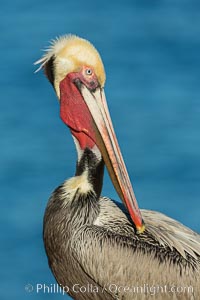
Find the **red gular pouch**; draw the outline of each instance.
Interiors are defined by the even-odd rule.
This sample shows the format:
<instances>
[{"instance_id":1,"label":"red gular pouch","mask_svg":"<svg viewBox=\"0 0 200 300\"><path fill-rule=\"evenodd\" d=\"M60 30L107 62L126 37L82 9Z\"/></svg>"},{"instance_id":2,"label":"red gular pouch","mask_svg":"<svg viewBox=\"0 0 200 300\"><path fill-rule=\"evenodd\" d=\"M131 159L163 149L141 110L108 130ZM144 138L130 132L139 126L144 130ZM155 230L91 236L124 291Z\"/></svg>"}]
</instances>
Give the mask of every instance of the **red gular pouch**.
<instances>
[{"instance_id":1,"label":"red gular pouch","mask_svg":"<svg viewBox=\"0 0 200 300\"><path fill-rule=\"evenodd\" d=\"M78 73L69 73L60 83L60 116L62 120L70 129L72 134L78 141L81 149L89 148L92 149L96 143L95 140L95 135L94 124L93 119L81 93L78 88L75 82L78 77ZM80 80L78 79L80 84L82 84Z\"/></svg>"}]
</instances>

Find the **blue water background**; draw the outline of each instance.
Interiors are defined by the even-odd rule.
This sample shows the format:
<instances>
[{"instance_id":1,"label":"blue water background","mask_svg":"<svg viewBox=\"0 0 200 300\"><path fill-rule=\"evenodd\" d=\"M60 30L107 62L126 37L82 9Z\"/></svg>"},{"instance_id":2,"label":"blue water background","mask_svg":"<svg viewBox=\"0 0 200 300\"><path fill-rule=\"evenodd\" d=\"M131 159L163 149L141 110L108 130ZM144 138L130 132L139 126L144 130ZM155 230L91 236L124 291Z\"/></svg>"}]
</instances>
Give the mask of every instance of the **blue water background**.
<instances>
[{"instance_id":1,"label":"blue water background","mask_svg":"<svg viewBox=\"0 0 200 300\"><path fill-rule=\"evenodd\" d=\"M59 106L52 88L42 73L34 74L33 62L41 56L41 49L48 45L50 39L66 33L74 33L90 40L101 53L107 73L106 94L115 128L140 207L160 211L178 220L195 230L200 231L200 81L200 2L196 0L108 1L79 1L21 0L13 1L1 0L0 21L0 56L1 60L0 75L1 94L0 109L0 124L1 136L0 159L1 170L0 179L0 222L1 226L0 271L0 300L22 299L70 299L59 294L38 293L34 292L27 293L24 288L26 284L44 283L48 285L56 283L48 267L42 240L42 223L44 211L49 195L64 180L74 174L76 155L74 144L68 130L59 118ZM103 194L118 199L107 174L104 183Z\"/></svg>"}]
</instances>

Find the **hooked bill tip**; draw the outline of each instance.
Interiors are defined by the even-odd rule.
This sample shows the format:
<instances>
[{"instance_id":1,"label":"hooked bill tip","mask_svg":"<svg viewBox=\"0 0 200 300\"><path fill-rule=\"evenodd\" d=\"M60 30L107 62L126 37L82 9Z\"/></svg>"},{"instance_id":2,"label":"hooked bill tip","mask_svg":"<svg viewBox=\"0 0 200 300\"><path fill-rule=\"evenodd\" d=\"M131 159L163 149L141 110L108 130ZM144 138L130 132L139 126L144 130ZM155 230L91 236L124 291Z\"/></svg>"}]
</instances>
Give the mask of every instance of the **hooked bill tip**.
<instances>
[{"instance_id":1,"label":"hooked bill tip","mask_svg":"<svg viewBox=\"0 0 200 300\"><path fill-rule=\"evenodd\" d=\"M142 225L140 226L136 226L136 232L137 234L141 234L145 231L146 227L144 222L142 219Z\"/></svg>"}]
</instances>

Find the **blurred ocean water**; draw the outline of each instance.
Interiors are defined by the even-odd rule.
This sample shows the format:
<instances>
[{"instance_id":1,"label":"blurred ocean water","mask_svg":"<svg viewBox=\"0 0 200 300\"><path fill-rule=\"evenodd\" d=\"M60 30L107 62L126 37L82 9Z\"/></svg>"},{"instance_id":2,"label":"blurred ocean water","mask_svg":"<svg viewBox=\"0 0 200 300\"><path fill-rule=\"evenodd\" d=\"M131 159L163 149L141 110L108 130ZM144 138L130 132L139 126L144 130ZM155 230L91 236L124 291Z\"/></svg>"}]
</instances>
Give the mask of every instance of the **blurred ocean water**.
<instances>
[{"instance_id":1,"label":"blurred ocean water","mask_svg":"<svg viewBox=\"0 0 200 300\"><path fill-rule=\"evenodd\" d=\"M59 106L52 88L42 73L34 74L35 68L33 64L42 54L41 50L47 46L49 40L65 33L74 33L90 40L101 53L107 73L106 94L114 124L140 207L161 211L195 230L200 232L200 190L200 57L200 2L196 0L110 1L56 1L19 0L11 2L2 0L0 14L1 42L0 47L1 63L0 82L1 88L0 117L1 142L0 155L1 171L0 175L1 199L1 245L0 300L19 299L62 299L62 294L26 291L25 286L30 283L35 287L37 283L49 285L56 283L50 272L42 241L42 220L48 198L53 190L63 181L74 174L76 155L75 148L69 132L59 118ZM105 176L103 194L118 199L107 175Z\"/></svg>"}]
</instances>

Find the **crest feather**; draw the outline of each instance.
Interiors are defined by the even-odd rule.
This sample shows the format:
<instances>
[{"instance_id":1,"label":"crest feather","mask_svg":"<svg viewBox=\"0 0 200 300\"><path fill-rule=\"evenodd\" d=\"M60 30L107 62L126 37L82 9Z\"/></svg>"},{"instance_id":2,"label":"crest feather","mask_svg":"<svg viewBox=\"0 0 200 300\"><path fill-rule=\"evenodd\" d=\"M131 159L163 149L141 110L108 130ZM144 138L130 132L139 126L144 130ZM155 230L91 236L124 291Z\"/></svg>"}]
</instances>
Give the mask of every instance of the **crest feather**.
<instances>
[{"instance_id":1,"label":"crest feather","mask_svg":"<svg viewBox=\"0 0 200 300\"><path fill-rule=\"evenodd\" d=\"M76 35L69 34L65 34L67 35L57 37L54 39L50 40L50 45L45 49L42 50L45 52L42 57L35 62L34 61L34 65L39 65L38 69L36 69L35 73L39 72L44 66L51 58L53 55L57 55L61 49L65 46L67 40L74 38L78 38L77 37Z\"/></svg>"}]
</instances>

